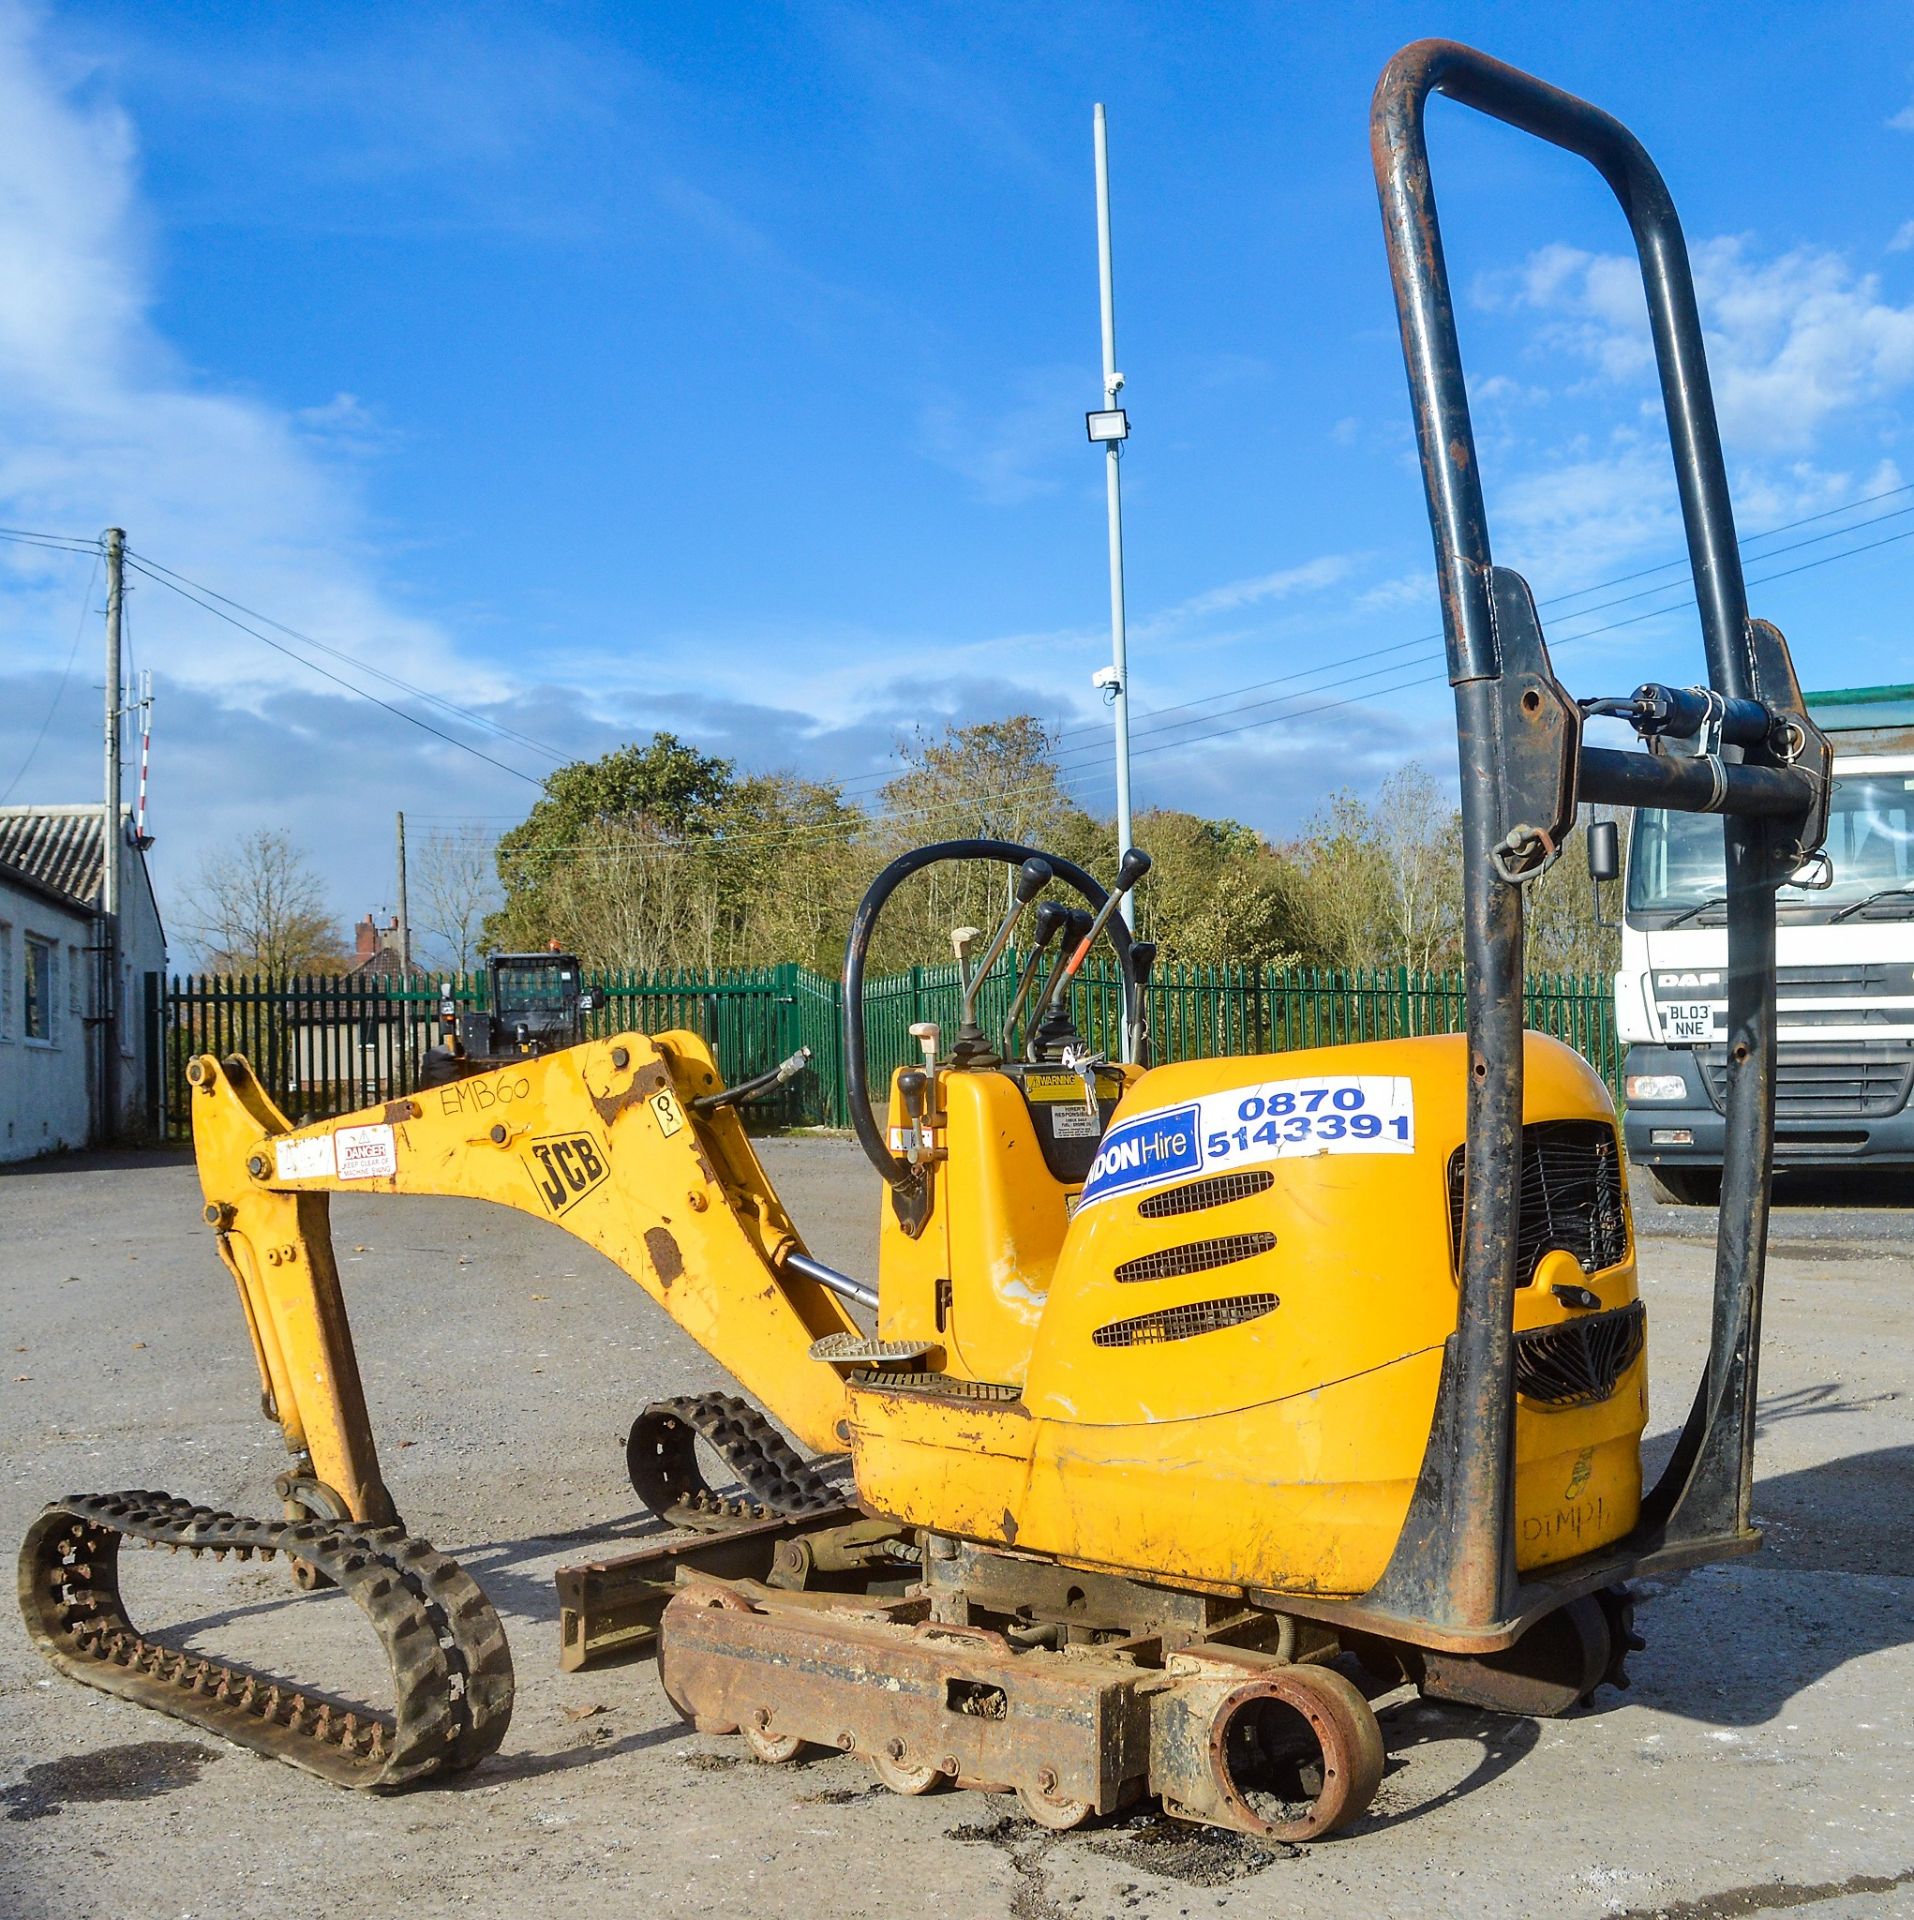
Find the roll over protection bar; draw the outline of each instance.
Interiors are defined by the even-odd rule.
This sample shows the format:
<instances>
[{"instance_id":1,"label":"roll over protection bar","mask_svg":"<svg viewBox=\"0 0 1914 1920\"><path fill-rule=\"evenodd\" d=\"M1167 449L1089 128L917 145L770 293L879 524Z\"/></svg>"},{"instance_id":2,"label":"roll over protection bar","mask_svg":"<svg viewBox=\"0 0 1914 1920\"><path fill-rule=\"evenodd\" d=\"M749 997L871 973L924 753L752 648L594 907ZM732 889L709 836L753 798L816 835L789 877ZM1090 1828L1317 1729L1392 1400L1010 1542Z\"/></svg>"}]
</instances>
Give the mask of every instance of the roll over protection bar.
<instances>
[{"instance_id":1,"label":"roll over protection bar","mask_svg":"<svg viewBox=\"0 0 1914 1920\"><path fill-rule=\"evenodd\" d=\"M1392 1562L1373 1591L1343 1612L1379 1624L1407 1621L1479 1645L1616 1578L1746 1550L1759 1542L1749 1522L1757 1339L1771 1169L1775 1057L1774 888L1821 844L1832 757L1807 715L1782 635L1749 613L1687 249L1667 186L1642 145L1620 122L1584 101L1463 45L1430 39L1402 49L1382 72L1372 104L1372 149L1434 545L1460 751L1469 1060L1465 1213L1457 1331L1447 1343L1428 1450ZM1710 1359L1675 1454L1622 1548L1518 1579L1513 1534L1513 1303L1522 1142L1523 883L1554 859L1581 799L1723 813L1729 878L1726 1148ZM1654 754L1582 747L1582 710L1555 678L1527 582L1493 560L1424 132L1425 108L1436 92L1587 159L1609 184L1628 219L1640 265L1711 684L1694 699L1644 687L1633 720ZM1706 735L1684 758L1670 737L1700 707Z\"/></svg>"}]
</instances>

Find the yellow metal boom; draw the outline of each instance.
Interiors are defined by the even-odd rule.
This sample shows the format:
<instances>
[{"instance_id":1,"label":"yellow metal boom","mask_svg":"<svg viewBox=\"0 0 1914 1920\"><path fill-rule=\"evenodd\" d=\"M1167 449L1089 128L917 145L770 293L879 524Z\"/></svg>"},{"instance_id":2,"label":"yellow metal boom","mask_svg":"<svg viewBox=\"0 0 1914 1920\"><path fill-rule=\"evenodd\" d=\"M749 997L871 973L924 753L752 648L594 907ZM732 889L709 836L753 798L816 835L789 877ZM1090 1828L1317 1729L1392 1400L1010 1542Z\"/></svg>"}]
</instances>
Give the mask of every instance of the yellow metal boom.
<instances>
[{"instance_id":1,"label":"yellow metal boom","mask_svg":"<svg viewBox=\"0 0 1914 1920\"><path fill-rule=\"evenodd\" d=\"M607 1255L813 1452L843 1452L844 1388L835 1369L808 1358L817 1338L858 1330L839 1298L789 1264L806 1251L731 1107L696 1112L692 1101L720 1087L715 1060L699 1036L677 1031L653 1037L630 1033L520 1062L312 1126L292 1127L242 1059L192 1061L193 1134L208 1223L238 1288L259 1366L264 1405L300 1466L336 1495L351 1518L380 1524L394 1517L381 1474L330 1238L327 1195L336 1192L432 1194L489 1200L552 1222Z\"/></svg>"}]
</instances>

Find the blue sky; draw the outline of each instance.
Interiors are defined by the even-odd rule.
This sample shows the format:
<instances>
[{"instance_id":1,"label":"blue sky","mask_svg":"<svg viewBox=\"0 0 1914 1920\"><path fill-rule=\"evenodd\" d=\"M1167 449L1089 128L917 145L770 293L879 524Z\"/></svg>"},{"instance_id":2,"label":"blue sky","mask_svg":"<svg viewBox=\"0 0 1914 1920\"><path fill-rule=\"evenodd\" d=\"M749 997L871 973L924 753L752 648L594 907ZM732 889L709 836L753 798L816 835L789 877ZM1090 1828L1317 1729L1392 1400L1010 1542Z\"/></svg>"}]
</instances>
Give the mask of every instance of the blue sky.
<instances>
[{"instance_id":1,"label":"blue sky","mask_svg":"<svg viewBox=\"0 0 1914 1920\"><path fill-rule=\"evenodd\" d=\"M1453 748L1431 645L1335 664L1435 632L1429 554L1366 146L1367 97L1389 52L1425 32L1459 36L1599 101L1636 128L1669 176L1696 254L1742 533L1831 514L1753 545L1753 578L1914 530L1914 459L1914 20L1903 7L520 7L268 9L144 4L0 13L0 521L70 534L122 523L136 551L508 730L457 722L330 655L325 663L530 776L664 725L752 767L791 766L872 792L909 728L1029 708L1063 727L1072 788L1108 806L1107 719L1088 682L1107 654L1101 467L1080 426L1098 391L1090 109L1111 116L1120 340L1134 433L1124 467L1140 802L1194 806L1286 832L1331 789ZM1605 588L1682 551L1623 226L1592 173L1439 102L1432 135L1500 559L1527 572L1544 604L1563 677L1584 694L1700 672L1690 614L1569 638L1678 599L1670 570ZM206 848L256 825L283 826L309 850L342 917L390 903L390 813L433 827L510 825L536 787L401 723L144 579L134 582L134 657L157 678L154 821L161 886L176 890ZM81 799L97 789L97 649L86 560L0 547L0 782L16 799ZM1753 608L1784 625L1810 685L1909 678L1913 538L1753 588Z\"/></svg>"}]
</instances>

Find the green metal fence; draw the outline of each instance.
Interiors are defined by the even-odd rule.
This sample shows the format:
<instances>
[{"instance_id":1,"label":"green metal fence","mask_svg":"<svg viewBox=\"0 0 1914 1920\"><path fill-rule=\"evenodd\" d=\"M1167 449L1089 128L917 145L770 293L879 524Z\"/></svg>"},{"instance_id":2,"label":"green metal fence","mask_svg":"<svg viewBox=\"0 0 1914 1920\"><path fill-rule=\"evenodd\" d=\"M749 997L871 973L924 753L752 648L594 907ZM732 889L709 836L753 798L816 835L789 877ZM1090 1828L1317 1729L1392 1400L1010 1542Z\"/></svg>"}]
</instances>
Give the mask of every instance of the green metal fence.
<instances>
[{"instance_id":1,"label":"green metal fence","mask_svg":"<svg viewBox=\"0 0 1914 1920\"><path fill-rule=\"evenodd\" d=\"M440 981L319 977L277 981L207 976L172 979L157 995L148 1029L164 1067L148 1081L160 1094L152 1129L181 1138L188 1129L185 1066L196 1053L244 1054L286 1112L299 1120L333 1116L410 1092L437 1031ZM1401 968L1349 969L1171 965L1160 967L1147 992L1150 1028L1157 1061L1272 1052L1460 1030L1465 1018L1462 976ZM711 1044L728 1083L762 1071L805 1045L812 1049L810 1071L753 1113L766 1123L847 1125L852 1094L844 1074L841 983L788 964L728 970L601 971L589 975L588 1036L689 1029ZM954 1035L961 993L955 965L920 967L867 981L865 1014L872 1097L881 1097L895 1068L919 1057L909 1026L932 1020ZM1618 1090L1620 1069L1611 986L1605 976L1537 975L1527 982L1525 1020L1577 1047ZM1118 998L1114 968L1092 963L1078 978L1075 1016L1088 1041L1115 1052ZM1021 960L1014 949L986 981L980 997L981 1021L994 1034L1006 1013ZM451 996L462 1008L485 1005L485 977L476 973L451 981Z\"/></svg>"}]
</instances>

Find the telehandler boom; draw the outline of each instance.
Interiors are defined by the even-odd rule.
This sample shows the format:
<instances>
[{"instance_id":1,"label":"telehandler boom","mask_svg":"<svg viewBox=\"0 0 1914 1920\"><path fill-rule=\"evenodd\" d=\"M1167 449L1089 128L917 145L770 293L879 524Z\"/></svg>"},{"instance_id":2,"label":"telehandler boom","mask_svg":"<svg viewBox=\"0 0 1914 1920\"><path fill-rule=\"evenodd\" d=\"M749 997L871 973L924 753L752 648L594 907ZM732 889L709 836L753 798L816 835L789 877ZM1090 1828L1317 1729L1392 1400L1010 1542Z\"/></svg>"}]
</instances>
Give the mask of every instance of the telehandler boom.
<instances>
[{"instance_id":1,"label":"telehandler boom","mask_svg":"<svg viewBox=\"0 0 1914 1920\"><path fill-rule=\"evenodd\" d=\"M986 860L1014 868L1013 903L979 954L955 1037L919 1029L924 1062L894 1073L884 1119L855 1103L856 1136L884 1184L876 1290L813 1259L766 1178L707 1050L692 1034L623 1035L521 1060L340 1120L291 1128L239 1060L193 1062L194 1134L209 1224L245 1305L265 1401L289 1448L284 1522L250 1521L145 1493L70 1497L48 1506L22 1549L21 1596L30 1629L62 1670L346 1783L384 1788L472 1766L504 1736L512 1670L495 1614L468 1575L402 1530L380 1472L325 1224L330 1192L468 1194L546 1218L608 1254L814 1455L849 1451L855 1498L789 1447L750 1402L715 1393L646 1409L627 1448L634 1486L691 1539L560 1571L562 1659L647 1651L682 1714L778 1763L812 1743L862 1755L887 1787L1014 1790L1033 1819L1061 1829L1153 1794L1177 1817L1294 1841L1333 1831L1369 1805L1384 1754L1370 1695L1406 1681L1429 1697L1519 1714L1561 1714L1623 1676L1635 1578L1749 1551L1755 1388L1773 1130L1775 891L1821 844L1831 766L1777 629L1748 615L1689 264L1669 193L1639 142L1607 114L1468 48L1427 40L1398 53L1376 87L1371 135L1444 609L1461 776L1467 1034L1147 1067L1146 954L1113 908L1149 863L1127 854L1114 889L1041 849L982 839L907 853L873 881L847 943L845 1060L852 1087L867 1085L863 977L874 928L898 885L937 862ZM1556 679L1527 582L1493 560L1422 128L1435 92L1585 157L1614 190L1636 239L1703 632L1707 685L1579 701ZM1642 1476L1648 1345L1621 1146L1608 1089L1576 1053L1522 1027L1525 889L1557 858L1585 800L1720 814L1729 872L1726 1145L1710 1355L1671 1459L1651 1485ZM387 1647L395 1706L380 1713L140 1636L120 1606L114 1568L124 1537L199 1550L289 1553L302 1577L352 1592ZM1072 1027L1075 973L1106 938L1123 982L1124 1063L1091 1052ZM1061 881L1083 904L1044 903L1015 1018L986 1034L975 991L1033 901ZM1646 753L1584 743L1590 714L1632 726ZM700 1474L702 1440L744 1483L727 1501Z\"/></svg>"}]
</instances>

